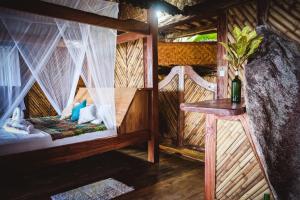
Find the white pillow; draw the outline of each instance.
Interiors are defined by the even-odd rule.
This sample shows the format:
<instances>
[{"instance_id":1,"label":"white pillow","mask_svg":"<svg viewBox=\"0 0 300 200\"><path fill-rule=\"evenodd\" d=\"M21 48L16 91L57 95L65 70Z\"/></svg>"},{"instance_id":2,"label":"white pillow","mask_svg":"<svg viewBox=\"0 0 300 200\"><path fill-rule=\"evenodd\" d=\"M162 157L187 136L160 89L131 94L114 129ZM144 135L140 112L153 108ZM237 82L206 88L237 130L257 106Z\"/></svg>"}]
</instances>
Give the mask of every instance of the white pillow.
<instances>
[{"instance_id":1,"label":"white pillow","mask_svg":"<svg viewBox=\"0 0 300 200\"><path fill-rule=\"evenodd\" d=\"M71 117L72 113L72 111L73 107L79 104L77 101L75 104L72 104L68 106L63 110L61 115L60 120L63 120Z\"/></svg>"},{"instance_id":2,"label":"white pillow","mask_svg":"<svg viewBox=\"0 0 300 200\"><path fill-rule=\"evenodd\" d=\"M79 120L78 119L78 124L81 124L86 123L92 121L96 119L96 109L95 105L91 105L80 109Z\"/></svg>"},{"instance_id":3,"label":"white pillow","mask_svg":"<svg viewBox=\"0 0 300 200\"><path fill-rule=\"evenodd\" d=\"M98 125L100 125L102 123L102 119L96 119L90 122L93 124Z\"/></svg>"}]
</instances>

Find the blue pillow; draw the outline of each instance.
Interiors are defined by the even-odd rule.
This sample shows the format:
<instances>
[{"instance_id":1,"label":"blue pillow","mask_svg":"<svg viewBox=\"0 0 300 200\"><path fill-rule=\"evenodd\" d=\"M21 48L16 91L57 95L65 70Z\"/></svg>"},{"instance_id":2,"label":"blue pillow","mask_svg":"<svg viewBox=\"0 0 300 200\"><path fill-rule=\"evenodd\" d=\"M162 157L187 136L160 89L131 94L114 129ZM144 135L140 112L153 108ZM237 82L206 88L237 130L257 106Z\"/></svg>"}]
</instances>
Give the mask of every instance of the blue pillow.
<instances>
[{"instance_id":1,"label":"blue pillow","mask_svg":"<svg viewBox=\"0 0 300 200\"><path fill-rule=\"evenodd\" d=\"M86 107L87 101L85 100L83 101L72 109L71 121L77 121L79 118L80 113L80 109Z\"/></svg>"}]
</instances>

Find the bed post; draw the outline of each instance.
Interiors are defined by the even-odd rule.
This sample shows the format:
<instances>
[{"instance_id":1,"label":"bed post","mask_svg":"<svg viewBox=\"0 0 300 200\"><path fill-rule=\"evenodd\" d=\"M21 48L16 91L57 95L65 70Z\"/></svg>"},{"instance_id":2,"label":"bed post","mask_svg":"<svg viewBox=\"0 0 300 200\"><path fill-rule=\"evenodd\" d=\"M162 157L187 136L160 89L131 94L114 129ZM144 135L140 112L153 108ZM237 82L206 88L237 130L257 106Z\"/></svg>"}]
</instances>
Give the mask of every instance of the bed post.
<instances>
[{"instance_id":1,"label":"bed post","mask_svg":"<svg viewBox=\"0 0 300 200\"><path fill-rule=\"evenodd\" d=\"M158 71L157 73L158 67L157 40L158 26L158 22L155 10L152 6L147 12L147 21L149 25L150 29L150 35L143 39L144 46L143 44L144 52L144 88L152 88L151 98L150 103L151 101L151 106L149 110L150 112L150 130L151 134L150 139L148 142L148 161L154 163L159 162L159 142L158 119Z\"/></svg>"}]
</instances>

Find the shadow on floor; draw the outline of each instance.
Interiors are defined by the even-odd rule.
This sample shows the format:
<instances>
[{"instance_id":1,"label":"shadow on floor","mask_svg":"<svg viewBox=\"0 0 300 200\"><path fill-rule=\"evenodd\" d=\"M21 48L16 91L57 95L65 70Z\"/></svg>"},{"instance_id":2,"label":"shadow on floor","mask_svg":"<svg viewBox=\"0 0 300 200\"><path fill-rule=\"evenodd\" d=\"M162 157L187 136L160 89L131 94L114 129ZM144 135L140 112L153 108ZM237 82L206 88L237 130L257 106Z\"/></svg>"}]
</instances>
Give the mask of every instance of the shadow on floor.
<instances>
[{"instance_id":1,"label":"shadow on floor","mask_svg":"<svg viewBox=\"0 0 300 200\"><path fill-rule=\"evenodd\" d=\"M152 164L146 161L146 152L141 150L127 148L122 150L109 152L85 159L64 164L54 166L39 170L35 170L32 172L0 172L1 178L0 189L1 199L32 199L36 200L45 199L50 199L51 195L67 191L72 189L108 178L113 178L135 188L135 191L131 192L120 197L117 199L154 199L165 200L203 199L204 193L204 168L203 163L189 160L173 155L161 153L159 164Z\"/></svg>"}]
</instances>

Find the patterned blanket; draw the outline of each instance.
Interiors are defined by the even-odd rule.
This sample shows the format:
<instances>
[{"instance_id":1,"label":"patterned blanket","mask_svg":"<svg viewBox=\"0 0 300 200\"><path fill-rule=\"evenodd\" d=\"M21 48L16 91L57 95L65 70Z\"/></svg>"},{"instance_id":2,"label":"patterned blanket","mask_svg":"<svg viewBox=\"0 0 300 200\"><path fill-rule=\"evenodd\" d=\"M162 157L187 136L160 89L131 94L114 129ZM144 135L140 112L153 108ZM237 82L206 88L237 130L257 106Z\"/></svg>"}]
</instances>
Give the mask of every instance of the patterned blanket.
<instances>
[{"instance_id":1,"label":"patterned blanket","mask_svg":"<svg viewBox=\"0 0 300 200\"><path fill-rule=\"evenodd\" d=\"M54 140L83 134L88 133L99 131L106 130L106 128L104 124L97 125L89 123L81 124L77 124L77 122L72 122L70 119L62 120L59 119L59 116L47 116L49 117L31 118L28 121L32 123L36 129L39 129L51 135L52 139Z\"/></svg>"}]
</instances>

